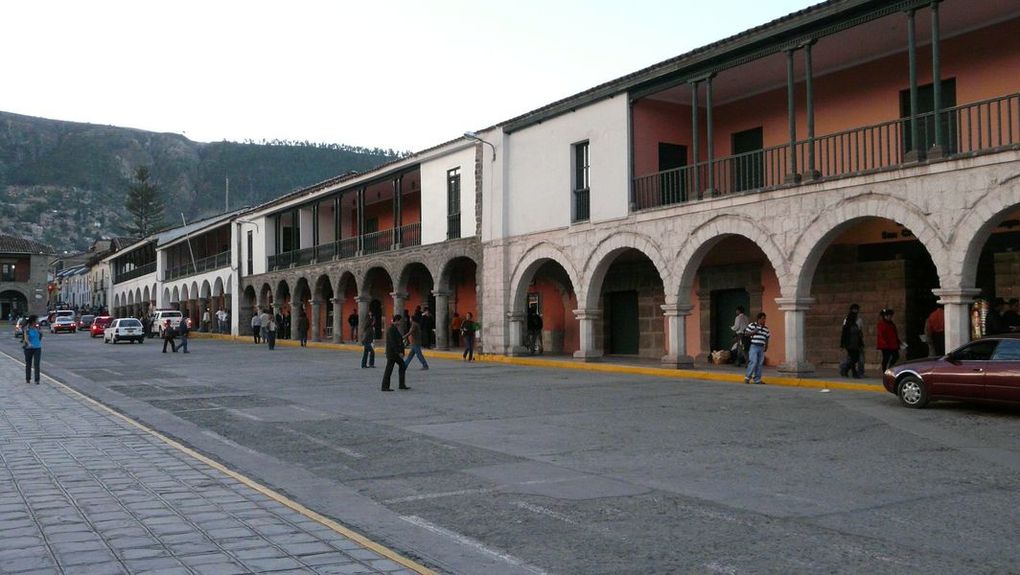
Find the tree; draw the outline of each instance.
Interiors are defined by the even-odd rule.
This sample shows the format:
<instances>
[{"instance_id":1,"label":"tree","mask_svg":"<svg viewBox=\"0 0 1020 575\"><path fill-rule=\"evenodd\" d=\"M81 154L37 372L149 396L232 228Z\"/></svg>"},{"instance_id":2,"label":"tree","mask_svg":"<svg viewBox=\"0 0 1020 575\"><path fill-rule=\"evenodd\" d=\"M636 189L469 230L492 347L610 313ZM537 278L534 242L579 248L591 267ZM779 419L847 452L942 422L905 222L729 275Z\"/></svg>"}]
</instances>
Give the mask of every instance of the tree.
<instances>
[{"instance_id":1,"label":"tree","mask_svg":"<svg viewBox=\"0 0 1020 575\"><path fill-rule=\"evenodd\" d=\"M161 228L164 222L164 202L156 185L149 182L150 174L149 169L143 166L136 169L134 182L129 186L125 206L131 217L130 222L123 227L130 237L142 238Z\"/></svg>"}]
</instances>

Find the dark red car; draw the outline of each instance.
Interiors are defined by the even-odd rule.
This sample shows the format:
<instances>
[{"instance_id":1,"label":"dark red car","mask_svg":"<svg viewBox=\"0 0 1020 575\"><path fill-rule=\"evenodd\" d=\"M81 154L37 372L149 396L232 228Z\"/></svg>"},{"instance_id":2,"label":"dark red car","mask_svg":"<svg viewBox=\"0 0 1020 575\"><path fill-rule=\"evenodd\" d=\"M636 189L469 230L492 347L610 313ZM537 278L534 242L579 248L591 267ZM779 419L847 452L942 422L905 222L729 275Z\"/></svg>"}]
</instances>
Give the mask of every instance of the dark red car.
<instances>
[{"instance_id":1,"label":"dark red car","mask_svg":"<svg viewBox=\"0 0 1020 575\"><path fill-rule=\"evenodd\" d=\"M883 382L886 390L897 395L905 407L922 408L932 399L955 399L1020 403L1020 334L1009 334L983 338L969 343L942 357L909 361L892 367L883 374Z\"/></svg>"},{"instance_id":2,"label":"dark red car","mask_svg":"<svg viewBox=\"0 0 1020 575\"><path fill-rule=\"evenodd\" d=\"M104 331L114 319L110 316L96 316L89 327L90 333L90 337L94 338L104 336Z\"/></svg>"}]
</instances>

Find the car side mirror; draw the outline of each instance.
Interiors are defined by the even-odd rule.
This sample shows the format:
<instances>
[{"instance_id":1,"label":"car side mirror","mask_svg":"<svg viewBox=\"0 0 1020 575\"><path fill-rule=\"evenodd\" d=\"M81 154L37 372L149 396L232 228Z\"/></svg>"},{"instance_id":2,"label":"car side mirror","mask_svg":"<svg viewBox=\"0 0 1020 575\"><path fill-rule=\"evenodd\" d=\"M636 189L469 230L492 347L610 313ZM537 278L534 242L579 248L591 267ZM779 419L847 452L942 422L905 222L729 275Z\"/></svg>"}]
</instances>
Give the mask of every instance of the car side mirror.
<instances>
[{"instance_id":1,"label":"car side mirror","mask_svg":"<svg viewBox=\"0 0 1020 575\"><path fill-rule=\"evenodd\" d=\"M955 365L959 365L960 363L960 359L957 355L950 353L952 354L947 354L944 359L949 363Z\"/></svg>"}]
</instances>

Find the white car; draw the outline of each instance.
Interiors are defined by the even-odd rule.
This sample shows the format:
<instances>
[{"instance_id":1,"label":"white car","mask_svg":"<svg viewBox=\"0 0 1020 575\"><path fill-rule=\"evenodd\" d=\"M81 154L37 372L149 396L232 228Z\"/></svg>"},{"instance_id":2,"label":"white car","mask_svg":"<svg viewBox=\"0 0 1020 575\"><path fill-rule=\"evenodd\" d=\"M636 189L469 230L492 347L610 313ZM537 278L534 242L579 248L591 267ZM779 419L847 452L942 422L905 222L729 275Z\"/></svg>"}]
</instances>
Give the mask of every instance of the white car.
<instances>
[{"instance_id":1,"label":"white car","mask_svg":"<svg viewBox=\"0 0 1020 575\"><path fill-rule=\"evenodd\" d=\"M132 318L122 318L118 319L114 319L108 327L104 331L104 343L116 343L122 340L127 340L132 342L144 343L145 337L142 324L139 320Z\"/></svg>"},{"instance_id":2,"label":"white car","mask_svg":"<svg viewBox=\"0 0 1020 575\"><path fill-rule=\"evenodd\" d=\"M52 324L50 324L49 329L50 333L68 332L75 333L77 329L77 325L72 316L65 315L56 317Z\"/></svg>"},{"instance_id":3,"label":"white car","mask_svg":"<svg viewBox=\"0 0 1020 575\"><path fill-rule=\"evenodd\" d=\"M177 310L157 310L152 317L152 321L150 330L152 335L163 337L164 325L168 319L172 328L176 330L183 317L182 312Z\"/></svg>"}]
</instances>

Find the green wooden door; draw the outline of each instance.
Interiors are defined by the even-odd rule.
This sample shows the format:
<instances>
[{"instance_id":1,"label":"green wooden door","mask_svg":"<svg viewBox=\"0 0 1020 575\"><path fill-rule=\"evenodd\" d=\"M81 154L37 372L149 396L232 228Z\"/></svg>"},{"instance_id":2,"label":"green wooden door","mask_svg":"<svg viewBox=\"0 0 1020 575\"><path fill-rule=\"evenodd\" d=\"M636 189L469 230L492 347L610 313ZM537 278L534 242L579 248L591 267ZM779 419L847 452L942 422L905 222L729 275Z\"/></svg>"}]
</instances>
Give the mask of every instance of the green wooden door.
<instances>
[{"instance_id":1,"label":"green wooden door","mask_svg":"<svg viewBox=\"0 0 1020 575\"><path fill-rule=\"evenodd\" d=\"M624 291L606 294L609 311L608 340L607 347L610 354L620 354L635 355L639 353L639 340L640 336L638 308L638 291Z\"/></svg>"}]
</instances>

